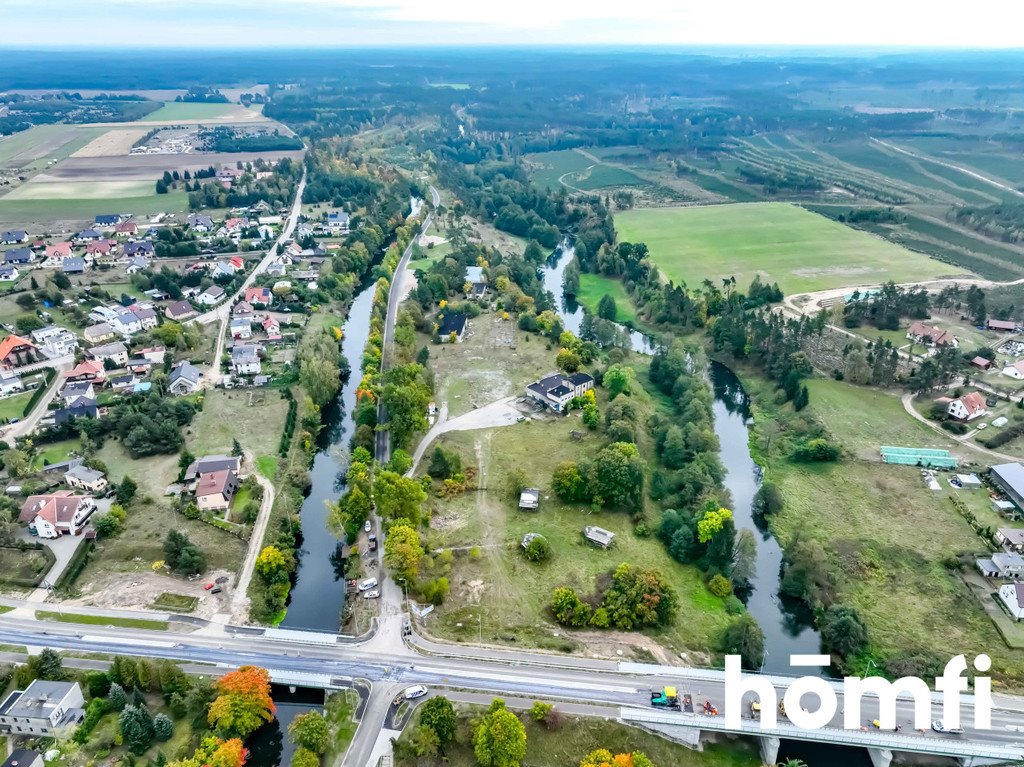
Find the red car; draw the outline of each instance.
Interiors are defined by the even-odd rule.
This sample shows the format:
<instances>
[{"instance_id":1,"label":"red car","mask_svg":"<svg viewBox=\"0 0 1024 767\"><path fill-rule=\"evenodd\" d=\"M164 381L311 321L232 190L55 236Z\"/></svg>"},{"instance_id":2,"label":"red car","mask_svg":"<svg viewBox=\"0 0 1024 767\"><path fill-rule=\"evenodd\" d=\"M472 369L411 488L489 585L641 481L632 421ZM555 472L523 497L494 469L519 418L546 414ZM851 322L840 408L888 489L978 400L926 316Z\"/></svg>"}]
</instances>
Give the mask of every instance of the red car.
<instances>
[{"instance_id":1,"label":"red car","mask_svg":"<svg viewBox=\"0 0 1024 767\"><path fill-rule=\"evenodd\" d=\"M208 591L214 588L215 583L209 582L211 583L206 583L203 588Z\"/></svg>"}]
</instances>

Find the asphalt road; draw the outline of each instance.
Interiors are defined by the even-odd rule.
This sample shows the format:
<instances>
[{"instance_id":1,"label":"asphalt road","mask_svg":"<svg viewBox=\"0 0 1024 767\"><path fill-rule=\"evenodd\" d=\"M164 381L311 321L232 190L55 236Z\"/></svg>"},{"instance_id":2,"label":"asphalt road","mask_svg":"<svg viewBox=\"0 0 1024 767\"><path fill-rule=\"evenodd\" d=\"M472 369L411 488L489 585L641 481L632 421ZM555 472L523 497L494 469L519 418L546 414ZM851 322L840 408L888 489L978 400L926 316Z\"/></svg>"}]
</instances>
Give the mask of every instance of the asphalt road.
<instances>
[{"instance_id":1,"label":"asphalt road","mask_svg":"<svg viewBox=\"0 0 1024 767\"><path fill-rule=\"evenodd\" d=\"M631 663L622 670L578 666L573 657L531 655L505 651L500 655L517 661L459 657L418 656L406 647L400 652L379 652L377 638L360 644L314 645L250 636L221 636L42 623L9 615L0 616L0 643L99 653L138 655L196 663L203 662L235 667L241 664L254 664L274 670L323 675L346 680L367 679L378 689L418 684L490 695L513 696L649 711L649 692L668 683L693 696L696 705L708 699L720 709L724 707L723 683L719 671L681 668L668 673L657 667L649 667L653 674L641 673ZM968 728L958 743L970 740L993 745L1006 745L1024 742L1024 702L1014 701L993 711L993 729L979 732ZM916 734L909 724L913 711L909 701L898 702L897 718L915 738L928 738L937 746L953 737L929 732ZM384 722L374 723L380 709L374 695L363 722L373 736ZM866 727L877 715L877 705L870 699L865 701L863 717ZM773 679L781 699L787 681ZM446 649L454 655L463 648L452 646ZM971 722L965 705L965 725ZM832 724L842 726L839 714ZM858 737L858 732L846 732L846 736ZM864 737L879 735L869 731Z\"/></svg>"}]
</instances>

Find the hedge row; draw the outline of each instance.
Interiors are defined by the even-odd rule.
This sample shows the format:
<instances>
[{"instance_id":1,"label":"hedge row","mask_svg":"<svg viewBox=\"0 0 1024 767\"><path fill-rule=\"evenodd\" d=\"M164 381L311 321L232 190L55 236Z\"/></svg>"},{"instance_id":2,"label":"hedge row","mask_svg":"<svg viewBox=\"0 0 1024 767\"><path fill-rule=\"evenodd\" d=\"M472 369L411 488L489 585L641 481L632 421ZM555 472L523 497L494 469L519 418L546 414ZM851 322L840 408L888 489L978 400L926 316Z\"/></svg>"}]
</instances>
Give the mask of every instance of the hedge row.
<instances>
[{"instance_id":1,"label":"hedge row","mask_svg":"<svg viewBox=\"0 0 1024 767\"><path fill-rule=\"evenodd\" d=\"M37 387L34 391L32 396L23 410L22 417L28 416L29 414L44 395L55 374L55 370L51 368L43 368L42 372L44 379L44 383Z\"/></svg>"}]
</instances>

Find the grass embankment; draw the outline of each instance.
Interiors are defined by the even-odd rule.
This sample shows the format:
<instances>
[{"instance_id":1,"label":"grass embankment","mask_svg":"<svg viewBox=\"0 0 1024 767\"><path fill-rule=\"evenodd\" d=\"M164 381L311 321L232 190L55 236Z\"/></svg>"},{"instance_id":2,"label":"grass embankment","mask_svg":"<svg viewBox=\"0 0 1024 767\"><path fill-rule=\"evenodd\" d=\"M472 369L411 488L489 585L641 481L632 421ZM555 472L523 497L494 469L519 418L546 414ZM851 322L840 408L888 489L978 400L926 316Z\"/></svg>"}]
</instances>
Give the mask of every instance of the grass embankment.
<instances>
[{"instance_id":1,"label":"grass embankment","mask_svg":"<svg viewBox=\"0 0 1024 767\"><path fill-rule=\"evenodd\" d=\"M58 612L42 611L35 611L36 619L71 623L163 631L167 630L169 624L165 621L100 616Z\"/></svg>"},{"instance_id":2,"label":"grass embankment","mask_svg":"<svg viewBox=\"0 0 1024 767\"><path fill-rule=\"evenodd\" d=\"M967 493L956 493L944 483L942 492L927 490L917 468L882 464L876 454L880 444L948 448L957 446L906 414L897 396L830 380L809 381L810 407L802 414L793 414L790 405L775 406L772 387L760 378L745 374L744 382L755 401L755 425L751 447L766 466L766 478L780 486L786 507L770 523L784 547L798 535L821 541L837 580L838 602L856 607L868 627L871 653L878 662L921 655L944 662L954 655L988 653L993 659L993 676L1016 688L1024 684L1024 656L1008 649L982 606L950 565L960 559L972 566L971 555L987 550L984 542L958 512L950 496L968 498L971 507L981 502ZM808 416L818 419L851 455L833 464L794 464L787 459L792 444L787 432Z\"/></svg>"},{"instance_id":3,"label":"grass embankment","mask_svg":"<svg viewBox=\"0 0 1024 767\"><path fill-rule=\"evenodd\" d=\"M621 240L648 243L652 260L672 281L698 285L705 277L716 281L733 276L744 289L758 273L767 282L777 281L785 293L844 287L853 284L875 284L891 280L904 282L949 274L951 267L793 205L782 203L760 203L694 207L670 207L627 210L616 214L615 223Z\"/></svg>"},{"instance_id":4,"label":"grass embankment","mask_svg":"<svg viewBox=\"0 0 1024 767\"><path fill-rule=\"evenodd\" d=\"M348 749L357 728L357 724L353 719L358 701L358 694L351 689L330 694L326 700L325 709L325 716L332 731L333 738L328 748L325 763L331 765L339 763Z\"/></svg>"},{"instance_id":5,"label":"grass embankment","mask_svg":"<svg viewBox=\"0 0 1024 767\"><path fill-rule=\"evenodd\" d=\"M643 751L657 767L754 767L761 764L754 748L745 743L735 742L719 745L709 745L699 752L617 722L569 716L561 727L551 730L522 714L527 736L527 755L521 763L523 767L576 767L587 754L599 748L608 748L613 754ZM478 764L473 754L470 718L481 709L459 705L458 710L460 714L455 742L446 748L445 756L450 767L474 767ZM408 740L418 721L416 717L403 733L402 740ZM413 760L397 760L397 767L413 767L417 762Z\"/></svg>"}]
</instances>

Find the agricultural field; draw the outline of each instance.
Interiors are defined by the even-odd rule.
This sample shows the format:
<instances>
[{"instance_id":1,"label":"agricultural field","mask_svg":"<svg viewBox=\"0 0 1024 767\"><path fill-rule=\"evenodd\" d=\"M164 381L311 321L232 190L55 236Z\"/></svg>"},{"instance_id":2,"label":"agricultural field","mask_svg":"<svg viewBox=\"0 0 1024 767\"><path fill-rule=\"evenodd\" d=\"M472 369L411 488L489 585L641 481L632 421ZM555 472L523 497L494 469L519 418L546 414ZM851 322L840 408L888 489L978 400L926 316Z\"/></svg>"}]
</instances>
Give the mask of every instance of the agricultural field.
<instances>
[{"instance_id":1,"label":"agricultural field","mask_svg":"<svg viewBox=\"0 0 1024 767\"><path fill-rule=\"evenodd\" d=\"M30 181L7 194L2 200L98 200L155 196L155 182L137 181L98 181L92 182Z\"/></svg>"},{"instance_id":2,"label":"agricultural field","mask_svg":"<svg viewBox=\"0 0 1024 767\"><path fill-rule=\"evenodd\" d=\"M51 124L35 126L27 130L0 139L0 167L6 167L37 170L54 160L62 160L93 140L103 130L82 126Z\"/></svg>"},{"instance_id":3,"label":"agricultural field","mask_svg":"<svg viewBox=\"0 0 1024 767\"><path fill-rule=\"evenodd\" d=\"M8 196L0 197L0 225L21 225L29 228L48 227L56 223L63 223L70 228L92 221L96 213L111 210L147 217L162 212L185 212L188 208L187 194L183 192L172 192L165 195L150 194L146 196L93 198L47 199L12 199Z\"/></svg>"},{"instance_id":4,"label":"agricultural field","mask_svg":"<svg viewBox=\"0 0 1024 767\"><path fill-rule=\"evenodd\" d=\"M596 316L599 302L604 295L609 295L616 301L616 315L615 320L621 323L636 323L636 313L634 305L621 280L613 279L600 275L584 273L580 276L580 284L579 293L576 297L577 301L591 313Z\"/></svg>"},{"instance_id":5,"label":"agricultural field","mask_svg":"<svg viewBox=\"0 0 1024 767\"><path fill-rule=\"evenodd\" d=\"M165 102L162 107L147 115L140 122L145 123L168 122L202 122L206 121L227 122L234 120L239 121L264 120L261 109L256 107L247 108L239 104L218 103Z\"/></svg>"},{"instance_id":6,"label":"agricultural field","mask_svg":"<svg viewBox=\"0 0 1024 767\"><path fill-rule=\"evenodd\" d=\"M733 275L743 288L757 275L769 282L777 281L785 294L857 285L870 285L892 280L902 282L965 273L949 266L792 205L779 203L759 203L697 207L632 210L616 213L616 225L621 241L646 242L657 265L668 278L697 286L705 277L716 281Z\"/></svg>"},{"instance_id":7,"label":"agricultural field","mask_svg":"<svg viewBox=\"0 0 1024 767\"><path fill-rule=\"evenodd\" d=\"M136 142L145 137L148 132L145 128L133 128L129 129L113 129L105 132L93 139L87 144L73 153L73 157L94 157L127 155L133 147Z\"/></svg>"}]
</instances>

